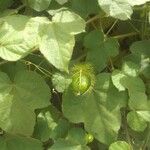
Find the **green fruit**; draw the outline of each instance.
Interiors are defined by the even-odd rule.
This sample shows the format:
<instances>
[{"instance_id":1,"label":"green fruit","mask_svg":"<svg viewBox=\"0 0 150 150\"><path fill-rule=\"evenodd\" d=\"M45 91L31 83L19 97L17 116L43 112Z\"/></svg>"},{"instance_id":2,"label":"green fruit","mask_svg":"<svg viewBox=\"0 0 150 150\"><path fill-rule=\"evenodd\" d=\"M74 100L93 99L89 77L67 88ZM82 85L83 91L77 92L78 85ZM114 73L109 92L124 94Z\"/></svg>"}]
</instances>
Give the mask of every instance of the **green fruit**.
<instances>
[{"instance_id":1,"label":"green fruit","mask_svg":"<svg viewBox=\"0 0 150 150\"><path fill-rule=\"evenodd\" d=\"M91 143L94 139L93 135L91 134L87 134L86 137L86 141L87 143Z\"/></svg>"},{"instance_id":2,"label":"green fruit","mask_svg":"<svg viewBox=\"0 0 150 150\"><path fill-rule=\"evenodd\" d=\"M87 93L85 92L89 92L93 89L95 82L95 77L93 67L89 64L77 64L79 65L75 65L72 69L72 88L74 93L78 95L81 95Z\"/></svg>"},{"instance_id":3,"label":"green fruit","mask_svg":"<svg viewBox=\"0 0 150 150\"><path fill-rule=\"evenodd\" d=\"M88 91L89 88L91 84L91 82L89 78L87 76L83 75L77 76L79 75L75 75L72 79L72 87L74 92L78 94L76 95L80 95L83 94L87 91Z\"/></svg>"}]
</instances>

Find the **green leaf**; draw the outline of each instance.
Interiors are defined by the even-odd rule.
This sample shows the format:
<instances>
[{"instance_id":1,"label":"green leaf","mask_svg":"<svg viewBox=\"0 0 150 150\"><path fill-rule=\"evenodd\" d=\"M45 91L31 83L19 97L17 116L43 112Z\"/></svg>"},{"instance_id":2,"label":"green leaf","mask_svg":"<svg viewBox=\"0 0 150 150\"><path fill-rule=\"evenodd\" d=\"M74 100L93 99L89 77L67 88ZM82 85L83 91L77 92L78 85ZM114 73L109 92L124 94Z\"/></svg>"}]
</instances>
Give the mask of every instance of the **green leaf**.
<instances>
[{"instance_id":1,"label":"green leaf","mask_svg":"<svg viewBox=\"0 0 150 150\"><path fill-rule=\"evenodd\" d=\"M60 138L65 138L67 135L68 131L70 127L70 125L68 121L62 118L61 118L57 121L57 125L54 129L51 135L51 138L55 140L59 139Z\"/></svg>"},{"instance_id":2,"label":"green leaf","mask_svg":"<svg viewBox=\"0 0 150 150\"><path fill-rule=\"evenodd\" d=\"M0 67L0 69L3 73L4 72L9 75L10 80L13 80L17 72L27 70L27 66L22 62L18 61L19 62L12 62L14 63L11 62L4 64Z\"/></svg>"},{"instance_id":3,"label":"green leaf","mask_svg":"<svg viewBox=\"0 0 150 150\"><path fill-rule=\"evenodd\" d=\"M88 50L87 57L87 61L93 64L94 67L99 71L103 70L106 67L107 63L110 59L112 57L116 56L119 52L119 45L117 41L118 40L112 39L110 38L105 40L103 33L99 30L95 30L91 32L85 37L84 44L85 46Z\"/></svg>"},{"instance_id":4,"label":"green leaf","mask_svg":"<svg viewBox=\"0 0 150 150\"><path fill-rule=\"evenodd\" d=\"M59 13L56 13L54 17L53 18L53 22L51 22L47 24L41 29L40 36L41 36L40 49L41 53L45 56L46 59L58 69L68 72L68 68L69 62L71 58L73 52L73 48L75 44L75 40L73 35L84 31L85 25L85 24L84 20L77 15L68 11L63 11Z\"/></svg>"},{"instance_id":5,"label":"green leaf","mask_svg":"<svg viewBox=\"0 0 150 150\"><path fill-rule=\"evenodd\" d=\"M42 108L47 106L51 103L49 102L50 96L50 90L48 86L47 86L45 82L37 73L25 71L19 71L21 72L17 72L13 81L10 81L10 80L6 74L2 72L0 72L0 119L1 117L0 123L0 127L4 130L10 133L28 135L26 136L32 135L35 123L35 115L34 110L38 108Z\"/></svg>"},{"instance_id":6,"label":"green leaf","mask_svg":"<svg viewBox=\"0 0 150 150\"><path fill-rule=\"evenodd\" d=\"M138 59L142 59L141 55L143 55L143 58L148 58L150 55L150 51L148 49L150 45L150 40L143 40L145 41L140 41L133 43L131 47L130 48L132 53L138 57L140 58Z\"/></svg>"},{"instance_id":7,"label":"green leaf","mask_svg":"<svg viewBox=\"0 0 150 150\"><path fill-rule=\"evenodd\" d=\"M98 0L98 2L100 6L108 16L111 16L118 19L122 20L126 20L130 19L133 12L132 7L133 6L137 5L141 5L145 3L150 1L150 0L133 0L135 1L131 0Z\"/></svg>"},{"instance_id":8,"label":"green leaf","mask_svg":"<svg viewBox=\"0 0 150 150\"><path fill-rule=\"evenodd\" d=\"M91 93L82 95L80 96L75 96L71 90L71 89L64 93L63 98L63 112L66 117L72 122L76 123L83 122L85 126L85 129L101 142L107 144L109 144L115 140L116 140L119 128L121 123L120 116L120 108L126 105L126 94L123 92L118 92L116 88L114 88L111 82L109 74L101 74L97 76L96 84L93 91Z\"/></svg>"},{"instance_id":9,"label":"green leaf","mask_svg":"<svg viewBox=\"0 0 150 150\"><path fill-rule=\"evenodd\" d=\"M47 109L43 111L40 112L37 116L37 121L35 127L34 134L33 134L35 138L36 138L44 142L48 140L50 137L52 131L57 125L57 124L56 120L58 119L58 115L57 113L53 116L54 115L50 112L55 110L53 110L54 108L50 106L50 108L49 106L47 111Z\"/></svg>"},{"instance_id":10,"label":"green leaf","mask_svg":"<svg viewBox=\"0 0 150 150\"><path fill-rule=\"evenodd\" d=\"M35 127L34 133L33 136L38 139L44 142L48 141L50 138L54 140L57 140L59 138L64 138L67 134L69 129L69 125L70 125L68 121L62 118L60 113L55 107L51 106L49 106L49 107L41 111L37 116L37 121Z\"/></svg>"},{"instance_id":11,"label":"green leaf","mask_svg":"<svg viewBox=\"0 0 150 150\"><path fill-rule=\"evenodd\" d=\"M124 141L119 141L112 143L109 148L109 150L131 150L131 148L129 144Z\"/></svg>"},{"instance_id":12,"label":"green leaf","mask_svg":"<svg viewBox=\"0 0 150 150\"><path fill-rule=\"evenodd\" d=\"M83 111L82 106L84 106L84 101L82 100L86 99L86 96L85 95L81 96L76 96L73 92L71 88L69 87L67 91L63 93L63 102L62 107L64 115L69 119L69 121L76 123L81 122L84 120L84 109Z\"/></svg>"},{"instance_id":13,"label":"green leaf","mask_svg":"<svg viewBox=\"0 0 150 150\"><path fill-rule=\"evenodd\" d=\"M53 73L52 80L53 84L55 88L58 92L63 92L68 88L72 81L70 77L69 79L69 76L65 74L55 73L54 75Z\"/></svg>"},{"instance_id":14,"label":"green leaf","mask_svg":"<svg viewBox=\"0 0 150 150\"><path fill-rule=\"evenodd\" d=\"M65 3L69 1L67 0L54 0L57 2L61 5L65 4Z\"/></svg>"},{"instance_id":15,"label":"green leaf","mask_svg":"<svg viewBox=\"0 0 150 150\"><path fill-rule=\"evenodd\" d=\"M14 9L7 9L3 11L2 11L0 15L0 19L2 17L4 17L16 14L18 13L18 10Z\"/></svg>"},{"instance_id":16,"label":"green leaf","mask_svg":"<svg viewBox=\"0 0 150 150\"><path fill-rule=\"evenodd\" d=\"M145 120L141 117L140 117L136 111L132 111L128 113L127 118L128 125L134 130L140 132L144 131L147 126L147 124Z\"/></svg>"},{"instance_id":17,"label":"green leaf","mask_svg":"<svg viewBox=\"0 0 150 150\"><path fill-rule=\"evenodd\" d=\"M120 83L120 80L125 77L124 73L123 73L119 70L114 70L111 77L112 79L112 81L115 87L120 91L125 91L125 87Z\"/></svg>"},{"instance_id":18,"label":"green leaf","mask_svg":"<svg viewBox=\"0 0 150 150\"><path fill-rule=\"evenodd\" d=\"M122 69L123 73L126 75L135 77L139 75L138 74L140 69L140 67L134 63L129 61L125 61L123 64Z\"/></svg>"},{"instance_id":19,"label":"green leaf","mask_svg":"<svg viewBox=\"0 0 150 150\"><path fill-rule=\"evenodd\" d=\"M137 111L137 114L145 120L145 121L150 122L150 111Z\"/></svg>"},{"instance_id":20,"label":"green leaf","mask_svg":"<svg viewBox=\"0 0 150 150\"><path fill-rule=\"evenodd\" d=\"M78 15L70 11L66 10L67 11L62 11L57 13L53 16L52 20L55 24L58 27L56 28L61 28L63 31L72 35L74 35L85 31L85 21Z\"/></svg>"},{"instance_id":21,"label":"green leaf","mask_svg":"<svg viewBox=\"0 0 150 150\"><path fill-rule=\"evenodd\" d=\"M42 11L48 8L51 2L51 0L27 0L27 4L32 8L37 11Z\"/></svg>"},{"instance_id":22,"label":"green leaf","mask_svg":"<svg viewBox=\"0 0 150 150\"><path fill-rule=\"evenodd\" d=\"M65 11L69 9L65 7L60 7L62 8L52 9L51 9L47 11L49 14L49 15L53 16L57 13L60 13L61 11Z\"/></svg>"},{"instance_id":23,"label":"green leaf","mask_svg":"<svg viewBox=\"0 0 150 150\"><path fill-rule=\"evenodd\" d=\"M11 15L9 16L8 16L1 18L0 23L0 57L6 60L10 61L14 61L18 60L23 57L24 57L30 53L35 49L38 47L38 28L40 24L46 20L46 19L42 17L38 17L32 18L26 16L20 15Z\"/></svg>"},{"instance_id":24,"label":"green leaf","mask_svg":"<svg viewBox=\"0 0 150 150\"><path fill-rule=\"evenodd\" d=\"M128 119L128 123L131 128L136 131L144 131L144 130L147 126L147 122L149 122L150 120L150 104L148 100L147 96L145 93L146 89L144 84L142 80L138 77L136 77L136 75L139 69L136 69L137 67L131 63L127 63L129 64L128 66L126 62L125 65L123 67L123 71L121 71L115 70L112 74L112 79L113 83L119 91L123 91L126 89L128 89L129 96L129 100L128 104L131 109L134 110L129 113L127 119ZM132 66L133 68L130 67Z\"/></svg>"},{"instance_id":25,"label":"green leaf","mask_svg":"<svg viewBox=\"0 0 150 150\"><path fill-rule=\"evenodd\" d=\"M86 138L87 134L82 128L74 128L76 127L72 128L68 131L68 135L67 138L66 136L67 140L78 143L78 144L85 145L87 144Z\"/></svg>"},{"instance_id":26,"label":"green leaf","mask_svg":"<svg viewBox=\"0 0 150 150\"><path fill-rule=\"evenodd\" d=\"M143 109L150 110L148 109L149 105L147 99L147 95L145 93L146 90L145 85L141 78L138 77L139 67L139 66L134 63L130 62L124 62L122 69L122 71L116 70L112 73L112 81L116 88L120 91L125 91L123 90L128 89L129 97L129 105L132 109L141 110L145 110Z\"/></svg>"},{"instance_id":27,"label":"green leaf","mask_svg":"<svg viewBox=\"0 0 150 150\"><path fill-rule=\"evenodd\" d=\"M5 134L2 136L0 136L0 146L1 150L43 150L42 143L38 140L31 138L29 138L21 136L15 135Z\"/></svg>"},{"instance_id":28,"label":"green leaf","mask_svg":"<svg viewBox=\"0 0 150 150\"><path fill-rule=\"evenodd\" d=\"M75 42L74 36L67 33L63 30L61 28L57 28L57 26L53 23L49 23L49 24L44 26L43 30L41 31L43 35L41 36L40 49L41 52L50 63L56 67L56 68L61 70L62 71L68 71L68 65L72 55L73 49Z\"/></svg>"},{"instance_id":29,"label":"green leaf","mask_svg":"<svg viewBox=\"0 0 150 150\"><path fill-rule=\"evenodd\" d=\"M129 0L98 0L99 4L103 10L104 10L107 15L108 13L108 15L121 20L125 20L130 19L131 16L133 12L132 8L128 1Z\"/></svg>"},{"instance_id":30,"label":"green leaf","mask_svg":"<svg viewBox=\"0 0 150 150\"><path fill-rule=\"evenodd\" d=\"M129 95L129 104L130 108L140 110L149 110L149 107L147 99L147 95L145 93L145 86L142 80L138 77L124 77L126 78L122 78L121 81L122 85L127 89L128 89Z\"/></svg>"},{"instance_id":31,"label":"green leaf","mask_svg":"<svg viewBox=\"0 0 150 150\"><path fill-rule=\"evenodd\" d=\"M87 146L83 146L74 142L72 142L68 140L65 140L61 139L57 141L56 141L52 147L48 149L51 150L90 150Z\"/></svg>"},{"instance_id":32,"label":"green leaf","mask_svg":"<svg viewBox=\"0 0 150 150\"><path fill-rule=\"evenodd\" d=\"M122 85L121 80L122 79L126 77L127 76L135 77L138 76L140 68L139 67L139 66L134 63L130 61L125 61L122 66L122 70L121 71L117 70L114 70L111 77L112 77L112 81L115 87L120 91L124 91L125 89L126 88Z\"/></svg>"},{"instance_id":33,"label":"green leaf","mask_svg":"<svg viewBox=\"0 0 150 150\"><path fill-rule=\"evenodd\" d=\"M149 78L150 74L150 53L149 49L150 45L150 40L143 40L145 41L140 41L133 43L131 47L130 48L132 53L131 56L132 56L131 59L132 61L138 65L139 65L140 69L140 73L145 74L143 75L147 78Z\"/></svg>"},{"instance_id":34,"label":"green leaf","mask_svg":"<svg viewBox=\"0 0 150 150\"><path fill-rule=\"evenodd\" d=\"M138 5L142 5L146 3L146 2L150 2L150 0L133 0L135 1L131 0L128 0L128 3L132 6Z\"/></svg>"},{"instance_id":35,"label":"green leaf","mask_svg":"<svg viewBox=\"0 0 150 150\"><path fill-rule=\"evenodd\" d=\"M9 7L13 2L13 0L1 0L0 3L0 11L1 11Z\"/></svg>"},{"instance_id":36,"label":"green leaf","mask_svg":"<svg viewBox=\"0 0 150 150\"><path fill-rule=\"evenodd\" d=\"M98 0L98 2L100 6L108 16L111 16L118 19L122 20L126 20L130 19L133 12L132 7L133 6L137 5L141 5L145 3L150 1L150 0L134 0L136 1L130 0L122 0L124 1L120 0Z\"/></svg>"},{"instance_id":37,"label":"green leaf","mask_svg":"<svg viewBox=\"0 0 150 150\"><path fill-rule=\"evenodd\" d=\"M84 18L87 18L89 14L95 14L99 13L100 9L98 5L98 4L97 0L91 0L93 1L89 0L71 0L70 3L70 8L75 12Z\"/></svg>"}]
</instances>

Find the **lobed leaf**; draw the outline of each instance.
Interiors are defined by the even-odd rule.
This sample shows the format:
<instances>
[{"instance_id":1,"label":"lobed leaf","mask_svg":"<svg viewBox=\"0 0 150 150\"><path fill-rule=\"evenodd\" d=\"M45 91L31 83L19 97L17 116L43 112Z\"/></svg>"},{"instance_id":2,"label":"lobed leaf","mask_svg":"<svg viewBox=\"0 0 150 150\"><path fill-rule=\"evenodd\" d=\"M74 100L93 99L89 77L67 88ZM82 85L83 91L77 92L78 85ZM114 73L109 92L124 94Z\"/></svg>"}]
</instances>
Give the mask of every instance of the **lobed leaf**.
<instances>
[{"instance_id":1,"label":"lobed leaf","mask_svg":"<svg viewBox=\"0 0 150 150\"><path fill-rule=\"evenodd\" d=\"M43 79L37 74L33 72L23 71L19 71L21 72L17 72L13 81L10 81L9 77L4 73L0 71L0 119L1 117L0 123L0 127L4 130L10 133L16 134L20 134L29 136L32 135L35 123L35 115L34 110L38 108L42 108L47 106L51 103L49 102L50 96L50 90Z\"/></svg>"}]
</instances>

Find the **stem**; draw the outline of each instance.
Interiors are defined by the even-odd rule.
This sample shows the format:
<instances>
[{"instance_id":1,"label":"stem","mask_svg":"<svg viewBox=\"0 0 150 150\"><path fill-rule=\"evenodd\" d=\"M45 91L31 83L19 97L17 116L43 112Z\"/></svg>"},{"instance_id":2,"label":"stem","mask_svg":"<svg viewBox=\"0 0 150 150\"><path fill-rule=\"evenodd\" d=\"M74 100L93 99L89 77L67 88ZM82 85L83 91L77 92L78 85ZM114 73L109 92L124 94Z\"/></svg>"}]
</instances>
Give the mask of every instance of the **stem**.
<instances>
[{"instance_id":1,"label":"stem","mask_svg":"<svg viewBox=\"0 0 150 150\"><path fill-rule=\"evenodd\" d=\"M20 6L16 9L17 12L24 8L26 5L24 4Z\"/></svg>"},{"instance_id":2,"label":"stem","mask_svg":"<svg viewBox=\"0 0 150 150\"><path fill-rule=\"evenodd\" d=\"M97 15L89 19L86 23L87 24L89 24L94 21L100 18L100 15Z\"/></svg>"},{"instance_id":3,"label":"stem","mask_svg":"<svg viewBox=\"0 0 150 150\"><path fill-rule=\"evenodd\" d=\"M87 20L86 24L89 24L95 21L95 20L107 17L106 15L105 15L101 17L101 15L99 14L93 17L88 20Z\"/></svg>"},{"instance_id":4,"label":"stem","mask_svg":"<svg viewBox=\"0 0 150 150\"><path fill-rule=\"evenodd\" d=\"M116 19L110 28L107 32L106 34L107 36L114 27L118 21L118 18L117 21Z\"/></svg>"},{"instance_id":5,"label":"stem","mask_svg":"<svg viewBox=\"0 0 150 150\"><path fill-rule=\"evenodd\" d=\"M41 65L44 61L43 60L37 65L40 67L41 67ZM37 67L35 67L34 71L38 70L37 69Z\"/></svg>"},{"instance_id":6,"label":"stem","mask_svg":"<svg viewBox=\"0 0 150 150\"><path fill-rule=\"evenodd\" d=\"M37 68L41 73L43 73L45 76L50 77L52 76L52 73L47 70L31 62L26 60L19 60L25 63L25 64L30 65L30 64ZM44 71L46 71L44 72ZM46 73L45 73L46 72Z\"/></svg>"},{"instance_id":7,"label":"stem","mask_svg":"<svg viewBox=\"0 0 150 150\"><path fill-rule=\"evenodd\" d=\"M109 59L111 67L111 71L115 70L114 69L114 66L111 58L109 56Z\"/></svg>"},{"instance_id":8,"label":"stem","mask_svg":"<svg viewBox=\"0 0 150 150\"><path fill-rule=\"evenodd\" d=\"M95 22L91 22L92 25L95 30L97 30L97 28L95 24L93 23Z\"/></svg>"},{"instance_id":9,"label":"stem","mask_svg":"<svg viewBox=\"0 0 150 150\"><path fill-rule=\"evenodd\" d=\"M77 62L81 60L87 56L87 55L88 54L84 53L78 57L72 61L74 61Z\"/></svg>"},{"instance_id":10,"label":"stem","mask_svg":"<svg viewBox=\"0 0 150 150\"><path fill-rule=\"evenodd\" d=\"M119 39L128 37L138 35L140 33L134 32L130 33L124 34L121 35L113 36L111 37L114 38Z\"/></svg>"},{"instance_id":11,"label":"stem","mask_svg":"<svg viewBox=\"0 0 150 150\"><path fill-rule=\"evenodd\" d=\"M100 27L101 31L104 35L104 39L106 37L103 29L102 22L100 20Z\"/></svg>"},{"instance_id":12,"label":"stem","mask_svg":"<svg viewBox=\"0 0 150 150\"><path fill-rule=\"evenodd\" d=\"M134 30L138 33L140 33L140 32L129 20L129 23Z\"/></svg>"}]
</instances>

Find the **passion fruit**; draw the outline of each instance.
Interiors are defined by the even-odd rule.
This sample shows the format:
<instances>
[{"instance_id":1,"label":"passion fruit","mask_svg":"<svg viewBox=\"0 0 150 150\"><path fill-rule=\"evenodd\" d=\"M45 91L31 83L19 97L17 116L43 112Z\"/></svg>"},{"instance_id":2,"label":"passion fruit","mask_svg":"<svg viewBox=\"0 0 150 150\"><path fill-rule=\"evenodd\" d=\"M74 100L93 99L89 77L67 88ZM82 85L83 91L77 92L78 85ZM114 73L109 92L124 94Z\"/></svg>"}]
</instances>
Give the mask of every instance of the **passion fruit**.
<instances>
[{"instance_id":1,"label":"passion fruit","mask_svg":"<svg viewBox=\"0 0 150 150\"><path fill-rule=\"evenodd\" d=\"M93 69L91 65L87 64L81 64L74 66L72 70L72 88L74 93L78 95L81 95L89 91L91 91L91 90L93 87L95 83L95 77Z\"/></svg>"},{"instance_id":2,"label":"passion fruit","mask_svg":"<svg viewBox=\"0 0 150 150\"><path fill-rule=\"evenodd\" d=\"M74 92L78 94L76 95L80 95L83 94L87 91L88 91L89 88L91 84L91 81L89 77L85 75L81 75L83 74L79 75L77 74L73 76L72 81L72 87Z\"/></svg>"}]
</instances>

